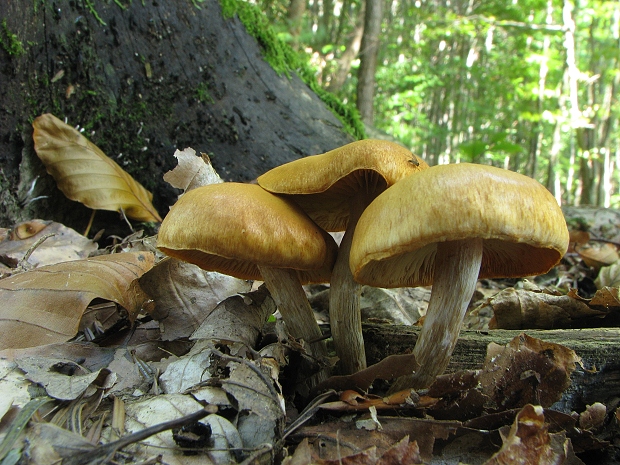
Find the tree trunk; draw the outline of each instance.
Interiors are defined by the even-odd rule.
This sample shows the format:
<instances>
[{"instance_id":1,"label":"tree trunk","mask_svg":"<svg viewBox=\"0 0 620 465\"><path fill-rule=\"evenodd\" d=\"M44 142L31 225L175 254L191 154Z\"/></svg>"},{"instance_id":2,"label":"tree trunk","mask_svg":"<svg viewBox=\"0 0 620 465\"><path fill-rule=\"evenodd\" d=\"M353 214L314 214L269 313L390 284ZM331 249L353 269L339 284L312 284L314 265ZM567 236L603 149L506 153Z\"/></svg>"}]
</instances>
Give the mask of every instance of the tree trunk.
<instances>
[{"instance_id":1,"label":"tree trunk","mask_svg":"<svg viewBox=\"0 0 620 465\"><path fill-rule=\"evenodd\" d=\"M289 6L288 13L289 31L293 38L295 45L297 45L297 41L300 34L303 21L303 17L305 13L306 9L306 0L291 0Z\"/></svg>"},{"instance_id":2,"label":"tree trunk","mask_svg":"<svg viewBox=\"0 0 620 465\"><path fill-rule=\"evenodd\" d=\"M343 87L350 72L353 60L357 57L359 52L364 29L362 21L357 21L354 30L352 31L351 38L344 52L337 61L337 66L336 71L331 78L328 84L328 90L335 93L339 91Z\"/></svg>"},{"instance_id":3,"label":"tree trunk","mask_svg":"<svg viewBox=\"0 0 620 465\"><path fill-rule=\"evenodd\" d=\"M154 194L154 202L162 217L179 194L162 180L162 175L175 166L174 150L188 147L210 155L215 168L225 180L248 181L277 165L303 156L325 152L353 140L342 131L342 124L296 75L280 75L263 59L263 51L274 43L273 35L266 34L258 41L248 34L239 19L223 17L221 4L215 0L201 1L199 10L188 0L171 0L164 2L123 2L125 9L115 2L90 2L78 0L50 2L0 2L0 17L23 48L23 53L10 53L0 47L0 167L0 226L9 226L20 220L36 217L58 221L82 231L92 213L80 204L66 200L33 152L31 120L46 111L85 129L85 135ZM125 236L129 231L116 212L97 213L93 231L118 224ZM40 195L49 197L29 202Z\"/></svg>"},{"instance_id":4,"label":"tree trunk","mask_svg":"<svg viewBox=\"0 0 620 465\"><path fill-rule=\"evenodd\" d=\"M377 64L377 58L382 18L382 0L366 0L366 7L364 25L364 31L362 39L360 56L361 60L358 74L357 95L357 107L359 111L363 122L369 125L373 125L373 104L375 88L375 75Z\"/></svg>"}]
</instances>

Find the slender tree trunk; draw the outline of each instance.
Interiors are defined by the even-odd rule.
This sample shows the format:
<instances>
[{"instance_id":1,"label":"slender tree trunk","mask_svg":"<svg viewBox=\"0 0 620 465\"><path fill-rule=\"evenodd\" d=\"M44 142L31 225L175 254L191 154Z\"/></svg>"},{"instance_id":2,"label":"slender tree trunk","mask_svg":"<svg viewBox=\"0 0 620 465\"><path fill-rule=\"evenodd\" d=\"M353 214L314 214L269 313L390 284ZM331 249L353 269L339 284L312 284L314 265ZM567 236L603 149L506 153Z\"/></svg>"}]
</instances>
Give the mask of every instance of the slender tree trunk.
<instances>
[{"instance_id":1,"label":"slender tree trunk","mask_svg":"<svg viewBox=\"0 0 620 465\"><path fill-rule=\"evenodd\" d=\"M357 107L359 111L363 122L372 126L373 120L373 104L375 88L375 74L377 66L377 59L382 17L382 0L366 0L366 7L364 25L364 31L361 44L361 57L360 66L358 74L357 97Z\"/></svg>"},{"instance_id":2,"label":"slender tree trunk","mask_svg":"<svg viewBox=\"0 0 620 465\"><path fill-rule=\"evenodd\" d=\"M547 61L548 57L551 40L549 35L545 35L543 41L543 49L541 62L539 72L538 93L537 106L538 114L542 115L544 107L544 103L547 73L549 69ZM532 137L532 141L534 146L530 154L531 157L529 165L528 173L530 177L536 178L538 161L542 152L543 138L543 125L542 121L538 121L535 125L535 132ZM553 9L552 2L548 0L547 8L546 24L552 24L552 17Z\"/></svg>"},{"instance_id":3,"label":"slender tree trunk","mask_svg":"<svg viewBox=\"0 0 620 465\"><path fill-rule=\"evenodd\" d=\"M353 60L358 56L362 39L364 28L362 18L358 18L349 42L344 52L337 61L337 67L336 71L331 78L328 84L327 89L332 92L338 92L343 86L350 72Z\"/></svg>"},{"instance_id":4,"label":"slender tree trunk","mask_svg":"<svg viewBox=\"0 0 620 465\"><path fill-rule=\"evenodd\" d=\"M306 0L291 0L289 6L287 15L289 26L289 32L293 38L293 42L296 47L301 30L303 19L306 9Z\"/></svg>"}]
</instances>

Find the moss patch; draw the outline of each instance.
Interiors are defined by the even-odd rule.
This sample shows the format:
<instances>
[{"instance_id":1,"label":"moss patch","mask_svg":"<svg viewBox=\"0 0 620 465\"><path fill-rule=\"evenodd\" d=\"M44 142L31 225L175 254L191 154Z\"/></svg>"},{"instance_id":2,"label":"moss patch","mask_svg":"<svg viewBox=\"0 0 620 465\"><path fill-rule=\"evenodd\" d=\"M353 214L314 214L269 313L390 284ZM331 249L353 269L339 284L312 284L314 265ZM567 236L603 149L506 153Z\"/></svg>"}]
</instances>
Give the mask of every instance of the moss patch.
<instances>
[{"instance_id":1,"label":"moss patch","mask_svg":"<svg viewBox=\"0 0 620 465\"><path fill-rule=\"evenodd\" d=\"M9 55L13 56L17 56L22 55L25 51L22 42L18 38L18 36L10 31L7 25L6 19L3 19L1 23L0 34L0 45Z\"/></svg>"}]
</instances>

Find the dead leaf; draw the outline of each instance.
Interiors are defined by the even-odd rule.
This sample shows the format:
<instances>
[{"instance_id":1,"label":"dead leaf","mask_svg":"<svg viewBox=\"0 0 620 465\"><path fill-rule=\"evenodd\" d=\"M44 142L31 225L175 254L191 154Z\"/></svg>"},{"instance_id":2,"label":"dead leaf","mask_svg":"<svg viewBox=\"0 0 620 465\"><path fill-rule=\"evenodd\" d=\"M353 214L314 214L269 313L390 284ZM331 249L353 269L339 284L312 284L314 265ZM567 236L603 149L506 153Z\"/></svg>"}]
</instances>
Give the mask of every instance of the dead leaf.
<instances>
[{"instance_id":1,"label":"dead leaf","mask_svg":"<svg viewBox=\"0 0 620 465\"><path fill-rule=\"evenodd\" d=\"M620 302L619 289L616 287L603 287L595 293L595 295L590 299L589 304L594 307L602 307L607 310L616 309L620 309Z\"/></svg>"},{"instance_id":2,"label":"dead leaf","mask_svg":"<svg viewBox=\"0 0 620 465\"><path fill-rule=\"evenodd\" d=\"M95 382L99 376L100 370L93 372L86 370L77 363L66 359L59 359L47 357L26 357L17 360L18 367L25 372L26 378L43 386L50 397L61 400L73 400L84 394L87 389Z\"/></svg>"},{"instance_id":3,"label":"dead leaf","mask_svg":"<svg viewBox=\"0 0 620 465\"><path fill-rule=\"evenodd\" d=\"M69 199L80 202L90 208L97 210L123 211L131 219L148 222L161 222L161 218L152 204L152 194L136 181L115 162L104 154L96 145L92 143L78 131L60 120L51 114L43 114L33 121L35 150L50 175L54 177L58 187Z\"/></svg>"},{"instance_id":4,"label":"dead leaf","mask_svg":"<svg viewBox=\"0 0 620 465\"><path fill-rule=\"evenodd\" d=\"M4 241L0 242L0 255L16 261L21 260L40 239L47 235L51 235L34 249L28 259L28 263L35 266L49 265L62 262L87 258L92 252L96 251L98 247L96 243L60 223L40 220L32 220L18 224L12 228L11 233Z\"/></svg>"},{"instance_id":5,"label":"dead leaf","mask_svg":"<svg viewBox=\"0 0 620 465\"><path fill-rule=\"evenodd\" d=\"M319 407L324 410L341 411L382 410L400 410L407 408L425 409L434 406L440 399L424 395L419 395L414 391L407 389L384 397L368 394L363 395L351 390L344 391L341 395L338 401L322 403Z\"/></svg>"},{"instance_id":6,"label":"dead leaf","mask_svg":"<svg viewBox=\"0 0 620 465\"><path fill-rule=\"evenodd\" d=\"M620 261L617 261L612 264L608 266L605 266L600 269L596 279L595 278L595 283L598 289L605 287L620 287Z\"/></svg>"},{"instance_id":7,"label":"dead leaf","mask_svg":"<svg viewBox=\"0 0 620 465\"><path fill-rule=\"evenodd\" d=\"M161 388L168 393L183 392L205 381L211 377L210 371L214 362L214 358L211 350L214 343L229 342L235 341L238 346L244 347L254 347L262 327L267 319L276 309L275 304L263 285L257 290L244 296L234 295L224 300L214 309L190 337L197 342L188 353L170 363L160 378Z\"/></svg>"},{"instance_id":8,"label":"dead leaf","mask_svg":"<svg viewBox=\"0 0 620 465\"><path fill-rule=\"evenodd\" d=\"M570 440L566 438L564 433L549 434L548 426L545 422L543 407L526 404L518 414L508 434L502 435L503 443L502 449L484 464L487 465L505 465L512 464L535 465L550 465L555 464L582 463L574 454L569 446Z\"/></svg>"},{"instance_id":9,"label":"dead leaf","mask_svg":"<svg viewBox=\"0 0 620 465\"><path fill-rule=\"evenodd\" d=\"M380 457L406 436L410 437L409 441L417 443L421 463L430 463L433 457L433 449L437 440L446 440L456 433L461 426L461 422L414 418L381 416L377 418L382 426L381 430L364 430L357 427L356 422L340 420L327 422L318 425L302 427L291 436L301 442L305 437L308 441L308 445L312 455L327 460L338 460L368 450L372 447L376 447L376 456Z\"/></svg>"},{"instance_id":10,"label":"dead leaf","mask_svg":"<svg viewBox=\"0 0 620 465\"><path fill-rule=\"evenodd\" d=\"M173 154L177 159L178 164L174 169L164 174L163 179L175 188L181 189L186 192L194 188L209 184L219 183L223 182L212 166L209 158L205 153L200 157L196 155L196 151L191 148L186 148L182 151L178 150Z\"/></svg>"},{"instance_id":11,"label":"dead leaf","mask_svg":"<svg viewBox=\"0 0 620 465\"><path fill-rule=\"evenodd\" d=\"M3 304L0 310L0 349L29 347L66 341L76 335L83 312L94 298L106 299L117 303L127 310L130 319L134 319L144 304L150 300L137 284L136 279L153 266L154 256L151 252L131 252L102 256L45 266L0 280L0 300Z\"/></svg>"},{"instance_id":12,"label":"dead leaf","mask_svg":"<svg viewBox=\"0 0 620 465\"><path fill-rule=\"evenodd\" d=\"M488 301L493 311L494 315L489 323L489 329L549 329L581 327L585 319L605 316L604 312L593 309L583 301L575 299L570 295L555 295L508 288L501 291Z\"/></svg>"},{"instance_id":13,"label":"dead leaf","mask_svg":"<svg viewBox=\"0 0 620 465\"><path fill-rule=\"evenodd\" d=\"M323 391L333 389L337 391L341 391L349 389L367 390L376 379L391 380L410 373L420 368L412 354L401 354L388 356L379 362L365 369L351 375L341 376L333 376L329 378L316 387L316 391Z\"/></svg>"},{"instance_id":14,"label":"dead leaf","mask_svg":"<svg viewBox=\"0 0 620 465\"><path fill-rule=\"evenodd\" d=\"M140 278L140 284L147 294L156 302L155 309L150 315L159 322L162 329L162 340L172 340L192 334L217 305L231 295L251 291L251 282L215 272L211 272L203 270L197 266L171 258L165 258L152 269Z\"/></svg>"},{"instance_id":15,"label":"dead leaf","mask_svg":"<svg viewBox=\"0 0 620 465\"><path fill-rule=\"evenodd\" d=\"M505 346L501 346L494 343L489 344L485 364L478 378L484 394L493 401L492 408L503 409L518 408L530 403L546 406L550 406L561 398L562 394L570 385L570 375L581 361L574 351L558 344L546 342L529 336L524 333L515 338Z\"/></svg>"},{"instance_id":16,"label":"dead leaf","mask_svg":"<svg viewBox=\"0 0 620 465\"><path fill-rule=\"evenodd\" d=\"M587 244L575 246L575 250L579 255L587 266L598 269L604 266L607 266L612 264L620 259L617 248L613 244L607 243L602 243L588 242Z\"/></svg>"},{"instance_id":17,"label":"dead leaf","mask_svg":"<svg viewBox=\"0 0 620 465\"><path fill-rule=\"evenodd\" d=\"M574 247L581 246L588 243L591 239L590 234L588 231L576 229L569 229L569 242L571 245L574 252Z\"/></svg>"},{"instance_id":18,"label":"dead leaf","mask_svg":"<svg viewBox=\"0 0 620 465\"><path fill-rule=\"evenodd\" d=\"M423 463L422 459L420 455L419 447L416 441L410 442L409 440L409 436L405 436L402 440L395 444L382 455L377 462L377 465L404 465L419 464Z\"/></svg>"},{"instance_id":19,"label":"dead leaf","mask_svg":"<svg viewBox=\"0 0 620 465\"><path fill-rule=\"evenodd\" d=\"M276 387L276 381L270 377L268 368L262 367L260 361L256 362L244 359L244 363L229 362L230 374L229 378L222 380L222 388L235 399L240 411L245 410L256 414L265 420L278 421L283 420L285 413L284 398Z\"/></svg>"}]
</instances>

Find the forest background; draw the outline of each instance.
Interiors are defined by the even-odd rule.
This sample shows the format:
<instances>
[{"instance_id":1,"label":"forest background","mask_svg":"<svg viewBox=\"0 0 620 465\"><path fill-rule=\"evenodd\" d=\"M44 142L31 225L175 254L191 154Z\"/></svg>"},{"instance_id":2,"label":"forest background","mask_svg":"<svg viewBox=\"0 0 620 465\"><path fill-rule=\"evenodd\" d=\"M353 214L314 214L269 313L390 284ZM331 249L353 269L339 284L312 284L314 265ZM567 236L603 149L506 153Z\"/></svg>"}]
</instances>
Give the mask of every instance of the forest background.
<instances>
[{"instance_id":1,"label":"forest background","mask_svg":"<svg viewBox=\"0 0 620 465\"><path fill-rule=\"evenodd\" d=\"M620 108L617 93L620 82L620 1L592 0L255 0L280 36L301 52L307 52L322 86L357 107L365 124L390 134L432 164L467 162L491 164L517 171L541 181L562 204L619 207L620 130L618 123Z\"/></svg>"}]
</instances>

